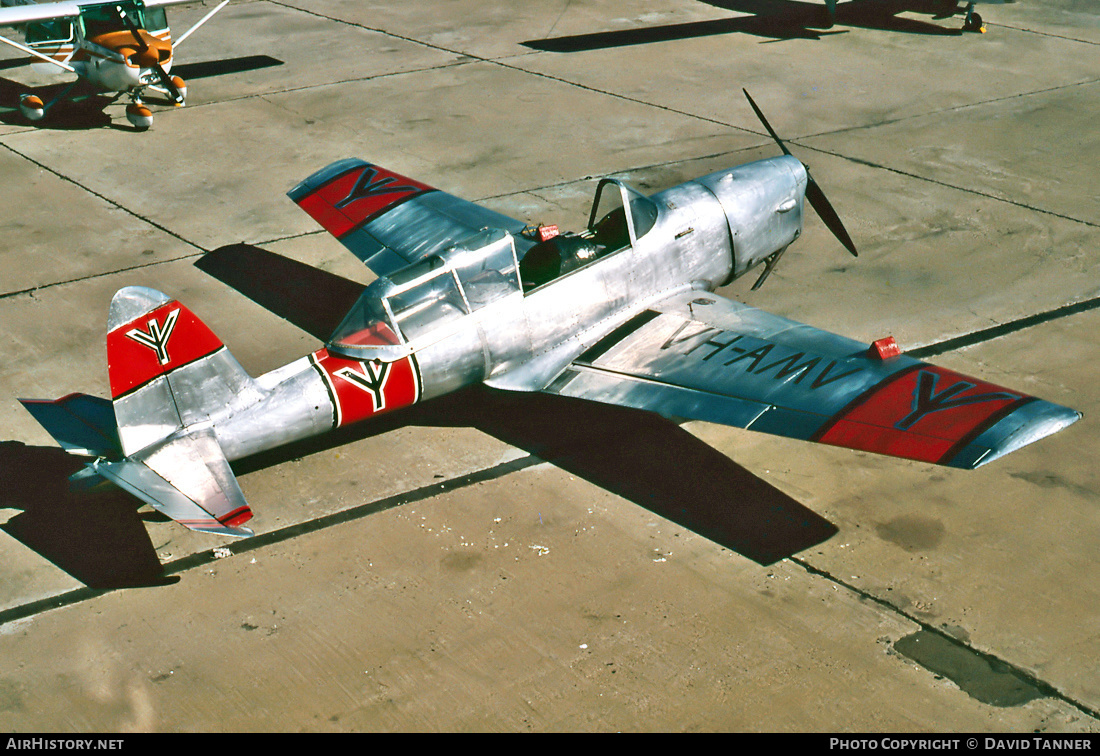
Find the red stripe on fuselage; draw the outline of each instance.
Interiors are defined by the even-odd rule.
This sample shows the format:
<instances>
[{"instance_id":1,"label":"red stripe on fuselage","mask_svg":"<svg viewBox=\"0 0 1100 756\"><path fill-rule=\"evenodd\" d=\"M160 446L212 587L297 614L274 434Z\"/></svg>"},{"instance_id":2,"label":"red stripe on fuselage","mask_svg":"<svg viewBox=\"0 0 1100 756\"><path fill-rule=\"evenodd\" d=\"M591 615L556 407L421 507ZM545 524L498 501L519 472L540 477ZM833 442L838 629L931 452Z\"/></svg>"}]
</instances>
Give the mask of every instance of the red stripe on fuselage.
<instances>
[{"instance_id":1,"label":"red stripe on fuselage","mask_svg":"<svg viewBox=\"0 0 1100 756\"><path fill-rule=\"evenodd\" d=\"M828 444L927 462L947 462L962 440L972 438L1001 417L1015 404L1029 399L1024 395L932 365L922 365L893 377L858 399L829 422L813 439Z\"/></svg>"},{"instance_id":2,"label":"red stripe on fuselage","mask_svg":"<svg viewBox=\"0 0 1100 756\"><path fill-rule=\"evenodd\" d=\"M331 354L324 348L311 355L313 363L321 370L336 410L334 423L337 428L389 411L414 404L420 398L420 379L418 369L411 355L390 363L372 360L362 361L353 360Z\"/></svg>"},{"instance_id":3,"label":"red stripe on fuselage","mask_svg":"<svg viewBox=\"0 0 1100 756\"><path fill-rule=\"evenodd\" d=\"M332 354L325 348L310 355L311 362L320 372L334 405L334 427L341 427L387 411L411 405L419 400L421 392L419 368L413 354L388 363L377 360L360 361ZM388 346L399 343L395 333L383 323L377 323L352 337L355 344Z\"/></svg>"},{"instance_id":4,"label":"red stripe on fuselage","mask_svg":"<svg viewBox=\"0 0 1100 756\"><path fill-rule=\"evenodd\" d=\"M362 223L381 214L396 204L422 193L433 191L432 187L376 166L369 165L356 168L333 179L299 201L299 206L336 237L341 237Z\"/></svg>"}]
</instances>

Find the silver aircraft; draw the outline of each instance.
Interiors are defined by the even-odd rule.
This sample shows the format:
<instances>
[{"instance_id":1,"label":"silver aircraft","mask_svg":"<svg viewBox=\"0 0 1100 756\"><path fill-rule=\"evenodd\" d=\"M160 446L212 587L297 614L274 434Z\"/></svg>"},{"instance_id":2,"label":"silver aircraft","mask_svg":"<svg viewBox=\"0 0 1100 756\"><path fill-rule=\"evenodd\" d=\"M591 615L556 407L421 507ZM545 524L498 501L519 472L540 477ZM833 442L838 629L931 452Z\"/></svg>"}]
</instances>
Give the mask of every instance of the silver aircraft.
<instances>
[{"instance_id":1,"label":"silver aircraft","mask_svg":"<svg viewBox=\"0 0 1100 756\"><path fill-rule=\"evenodd\" d=\"M535 228L359 159L337 162L303 180L288 195L377 274L323 348L257 378L248 375L216 336L184 305L149 287L125 287L113 297L108 315L107 354L112 402L77 393L55 401L23 400L25 406L68 452L89 458L74 482L111 481L190 529L246 537L251 514L229 462L480 382L499 389L575 397L954 467L975 468L1077 421L1080 413L902 355L891 338L863 344L716 295L715 289L762 265L758 286L801 231L806 200L851 253L856 249L833 209L804 166L787 149L752 105L785 154L720 171L646 197L615 178L600 180L586 229L574 234L543 226Z\"/></svg>"}]
</instances>

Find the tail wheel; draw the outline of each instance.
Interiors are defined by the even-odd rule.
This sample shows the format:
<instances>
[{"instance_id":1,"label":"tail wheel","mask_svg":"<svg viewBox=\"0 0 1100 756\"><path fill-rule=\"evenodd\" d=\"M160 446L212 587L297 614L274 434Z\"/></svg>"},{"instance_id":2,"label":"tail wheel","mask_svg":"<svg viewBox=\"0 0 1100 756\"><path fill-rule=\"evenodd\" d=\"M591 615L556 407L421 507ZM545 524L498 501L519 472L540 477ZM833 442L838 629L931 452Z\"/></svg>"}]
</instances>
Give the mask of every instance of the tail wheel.
<instances>
[{"instance_id":1,"label":"tail wheel","mask_svg":"<svg viewBox=\"0 0 1100 756\"><path fill-rule=\"evenodd\" d=\"M132 103L126 107L126 115L128 120L137 130L142 131L146 130L152 126L152 113L143 103Z\"/></svg>"}]
</instances>

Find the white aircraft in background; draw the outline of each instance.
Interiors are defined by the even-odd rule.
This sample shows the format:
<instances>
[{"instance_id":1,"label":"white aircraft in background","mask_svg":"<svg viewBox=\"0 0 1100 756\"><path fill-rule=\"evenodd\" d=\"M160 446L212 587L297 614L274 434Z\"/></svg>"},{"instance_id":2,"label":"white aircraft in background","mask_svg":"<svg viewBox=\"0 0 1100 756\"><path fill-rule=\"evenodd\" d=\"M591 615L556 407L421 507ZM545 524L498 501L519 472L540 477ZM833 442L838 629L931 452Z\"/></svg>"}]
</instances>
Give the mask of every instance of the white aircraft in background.
<instances>
[{"instance_id":1,"label":"white aircraft in background","mask_svg":"<svg viewBox=\"0 0 1100 756\"><path fill-rule=\"evenodd\" d=\"M59 68L76 75L78 79L47 103L33 93L21 94L19 107L23 116L32 121L42 120L54 106L69 96L77 84L83 81L102 91L128 95L131 101L126 110L127 119L138 130L148 129L152 123L152 113L142 100L147 89L157 92L178 106L184 105L187 84L179 77L169 75L175 48L230 1L224 0L172 43L164 6L197 2L193 0L120 0L113 2L57 2L37 4L30 0L1 0L0 27L20 27L24 33L24 43L17 42L0 35L0 41L35 58L35 67Z\"/></svg>"}]
</instances>

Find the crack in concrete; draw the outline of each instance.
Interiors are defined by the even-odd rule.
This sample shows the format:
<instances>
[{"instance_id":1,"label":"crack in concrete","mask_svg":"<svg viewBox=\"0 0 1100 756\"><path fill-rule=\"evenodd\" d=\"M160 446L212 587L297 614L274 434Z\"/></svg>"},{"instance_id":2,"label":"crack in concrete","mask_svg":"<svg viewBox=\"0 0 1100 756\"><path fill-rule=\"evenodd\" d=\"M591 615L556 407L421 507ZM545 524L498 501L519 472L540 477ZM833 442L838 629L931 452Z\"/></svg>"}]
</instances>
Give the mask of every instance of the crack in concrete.
<instances>
[{"instance_id":1,"label":"crack in concrete","mask_svg":"<svg viewBox=\"0 0 1100 756\"><path fill-rule=\"evenodd\" d=\"M793 556L788 559L809 574L825 579L866 601L871 602L917 625L922 630L954 646L964 649L993 666L1003 666L1018 678L1041 692L1044 696L1058 700L1075 708L1093 719L1100 720L1100 711L1067 695L1051 684L1037 677L1033 674L991 653L980 650L919 618L888 601L849 583L827 571L814 566L804 559Z\"/></svg>"},{"instance_id":2,"label":"crack in concrete","mask_svg":"<svg viewBox=\"0 0 1100 756\"><path fill-rule=\"evenodd\" d=\"M208 250L146 216L135 211L67 175L20 151L3 141L0 141L0 145L13 154L42 170L62 180L71 184L115 208L159 230L175 239L204 253Z\"/></svg>"},{"instance_id":3,"label":"crack in concrete","mask_svg":"<svg viewBox=\"0 0 1100 756\"><path fill-rule=\"evenodd\" d=\"M539 458L528 455L512 461L338 512L252 537L231 547L233 554L241 554L382 511L497 478L543 463ZM1063 702L1094 719L1100 720L1100 712L1065 694L1047 682L993 654L976 649L890 603L794 556L788 559L809 574L818 576L919 626L924 631L960 647L990 663L1003 666L1047 696ZM607 96L763 137L761 133L718 120L525 69L496 60L478 56L270 0L272 4L460 56L473 61L485 62ZM31 294L39 290L201 256L209 250L162 225L0 141L3 146L17 156L181 242L200 250L196 253L95 274L0 294L0 299ZM1100 308L1100 297L1036 314L909 351L910 356L922 358L969 346L1060 318ZM923 177L895 168L788 140L790 144L881 170L924 181L1093 227L1100 224L978 191ZM121 589L96 589L84 587L0 611L0 626L54 609L72 605ZM175 575L217 560L213 549L165 563L165 576ZM1063 88L1057 87L946 109L956 110ZM814 136L886 125L907 119L892 119L877 123L826 132ZM577 182L568 181L490 198L537 191ZM269 243L322 233L314 231L260 243ZM467 61L459 60L425 70L460 65ZM670 161L648 167L657 167L683 161ZM1096 83L1092 81L1071 84L1064 87ZM936 114L932 112L908 117L913 118ZM1024 28L1016 31L1039 33ZM267 96L281 92L250 96ZM314 88L302 87L284 91Z\"/></svg>"}]
</instances>

